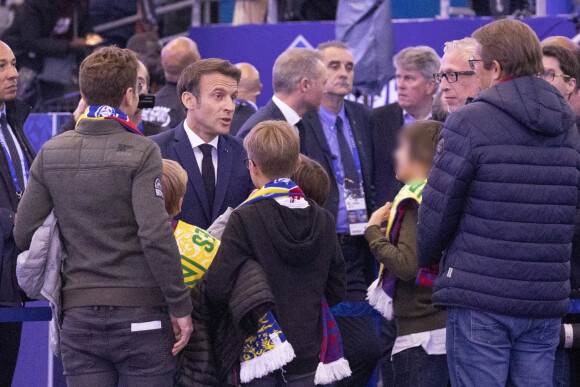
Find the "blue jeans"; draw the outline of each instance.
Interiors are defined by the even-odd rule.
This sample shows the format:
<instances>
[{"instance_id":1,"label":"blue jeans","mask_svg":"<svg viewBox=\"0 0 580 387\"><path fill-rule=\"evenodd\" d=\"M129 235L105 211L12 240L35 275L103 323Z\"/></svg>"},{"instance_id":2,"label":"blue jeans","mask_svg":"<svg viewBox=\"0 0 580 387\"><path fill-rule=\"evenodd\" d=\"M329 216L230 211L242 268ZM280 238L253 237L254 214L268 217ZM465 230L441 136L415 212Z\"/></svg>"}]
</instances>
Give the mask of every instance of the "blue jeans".
<instances>
[{"instance_id":1,"label":"blue jeans","mask_svg":"<svg viewBox=\"0 0 580 387\"><path fill-rule=\"evenodd\" d=\"M555 356L553 383L553 387L570 387L571 383L570 364L569 349L557 348Z\"/></svg>"},{"instance_id":2,"label":"blue jeans","mask_svg":"<svg viewBox=\"0 0 580 387\"><path fill-rule=\"evenodd\" d=\"M561 318L522 318L506 316L462 308L447 308L447 358L452 386L492 386L544 387L552 386L555 352L559 339Z\"/></svg>"},{"instance_id":3,"label":"blue jeans","mask_svg":"<svg viewBox=\"0 0 580 387\"><path fill-rule=\"evenodd\" d=\"M422 347L419 346L407 349L394 355L392 360L394 372L394 386L401 387L447 387L449 380L448 368L446 359L446 355L428 355Z\"/></svg>"}]
</instances>

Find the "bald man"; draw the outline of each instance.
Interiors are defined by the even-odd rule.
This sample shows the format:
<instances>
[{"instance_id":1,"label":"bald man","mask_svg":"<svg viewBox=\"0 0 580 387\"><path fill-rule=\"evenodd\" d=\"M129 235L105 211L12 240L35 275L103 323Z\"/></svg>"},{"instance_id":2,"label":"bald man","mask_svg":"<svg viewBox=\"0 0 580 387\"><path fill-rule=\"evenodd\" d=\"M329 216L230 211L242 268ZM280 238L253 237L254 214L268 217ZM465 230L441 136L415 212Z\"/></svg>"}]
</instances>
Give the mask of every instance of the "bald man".
<instances>
[{"instance_id":1,"label":"bald man","mask_svg":"<svg viewBox=\"0 0 580 387\"><path fill-rule=\"evenodd\" d=\"M241 79L238 86L238 97L232 122L230 128L230 135L235 136L243 125L258 109L256 102L261 93L263 86L260 81L260 75L257 69L252 65L248 63L239 63L235 65L241 72Z\"/></svg>"},{"instance_id":2,"label":"bald man","mask_svg":"<svg viewBox=\"0 0 580 387\"><path fill-rule=\"evenodd\" d=\"M197 45L193 40L185 37L179 37L168 42L161 52L161 63L165 73L166 83L156 94L156 106L152 109L143 109L143 119L147 121L159 122L164 128L173 128L186 118L185 111L181 103L181 99L177 95L177 82L182 72L187 66L200 60L200 56Z\"/></svg>"},{"instance_id":3,"label":"bald man","mask_svg":"<svg viewBox=\"0 0 580 387\"><path fill-rule=\"evenodd\" d=\"M16 68L16 58L8 45L0 41L0 140L1 145L0 150L0 229L2 233L0 244L0 308L17 307L25 306L16 278L15 269L17 256L21 252L16 245L12 233L18 204L28 183L29 167L33 161L35 153L24 133L23 127L31 108L27 104L16 100L18 72ZM0 327L0 386L11 386L19 352L22 322L1 322Z\"/></svg>"}]
</instances>

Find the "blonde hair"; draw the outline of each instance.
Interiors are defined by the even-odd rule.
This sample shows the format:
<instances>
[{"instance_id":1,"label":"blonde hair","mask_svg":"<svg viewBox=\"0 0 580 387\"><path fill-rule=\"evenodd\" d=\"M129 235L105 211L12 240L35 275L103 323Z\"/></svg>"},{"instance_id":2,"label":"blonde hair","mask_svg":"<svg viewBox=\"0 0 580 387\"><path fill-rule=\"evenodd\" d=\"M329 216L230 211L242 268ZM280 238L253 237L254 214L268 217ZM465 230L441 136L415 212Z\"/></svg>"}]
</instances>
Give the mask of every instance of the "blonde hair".
<instances>
[{"instance_id":1,"label":"blonde hair","mask_svg":"<svg viewBox=\"0 0 580 387\"><path fill-rule=\"evenodd\" d=\"M185 196L188 178L187 172L176 162L172 160L163 159L163 174L162 179L164 190L165 205L168 215L172 218L179 213L180 203L181 199Z\"/></svg>"},{"instance_id":2,"label":"blonde hair","mask_svg":"<svg viewBox=\"0 0 580 387\"><path fill-rule=\"evenodd\" d=\"M299 137L296 131L290 124L285 121L264 121L255 126L250 132L244 140L244 145L249 157L261 170L264 175L271 179L284 178L288 178L297 170L300 148L300 144Z\"/></svg>"}]
</instances>

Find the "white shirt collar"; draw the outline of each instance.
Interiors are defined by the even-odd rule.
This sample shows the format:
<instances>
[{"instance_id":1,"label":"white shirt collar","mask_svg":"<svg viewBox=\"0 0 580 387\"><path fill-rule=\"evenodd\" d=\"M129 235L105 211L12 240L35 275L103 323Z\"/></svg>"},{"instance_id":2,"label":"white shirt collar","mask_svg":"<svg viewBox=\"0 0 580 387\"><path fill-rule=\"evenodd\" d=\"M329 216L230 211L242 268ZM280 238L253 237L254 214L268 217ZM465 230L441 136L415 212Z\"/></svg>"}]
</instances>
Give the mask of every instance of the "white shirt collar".
<instances>
[{"instance_id":1,"label":"white shirt collar","mask_svg":"<svg viewBox=\"0 0 580 387\"><path fill-rule=\"evenodd\" d=\"M419 121L428 120L432 119L432 112L429 112L428 115L423 118L424 119L414 120L416 119L409 114L404 108L403 110L403 115L406 121L411 122Z\"/></svg>"},{"instance_id":2,"label":"white shirt collar","mask_svg":"<svg viewBox=\"0 0 580 387\"><path fill-rule=\"evenodd\" d=\"M207 143L197 135L188 125L186 120L184 120L184 128L191 144L192 148L196 148L202 145ZM213 146L217 151L219 139L219 136L217 136L212 140L207 144Z\"/></svg>"},{"instance_id":3,"label":"white shirt collar","mask_svg":"<svg viewBox=\"0 0 580 387\"><path fill-rule=\"evenodd\" d=\"M276 96L274 95L272 98L272 100L281 111L285 118L287 122L293 126L295 126L301 119L301 117L290 107Z\"/></svg>"},{"instance_id":4,"label":"white shirt collar","mask_svg":"<svg viewBox=\"0 0 580 387\"><path fill-rule=\"evenodd\" d=\"M6 102L5 104L4 102L3 107L0 111L0 115L3 114L7 114L6 111Z\"/></svg>"}]
</instances>

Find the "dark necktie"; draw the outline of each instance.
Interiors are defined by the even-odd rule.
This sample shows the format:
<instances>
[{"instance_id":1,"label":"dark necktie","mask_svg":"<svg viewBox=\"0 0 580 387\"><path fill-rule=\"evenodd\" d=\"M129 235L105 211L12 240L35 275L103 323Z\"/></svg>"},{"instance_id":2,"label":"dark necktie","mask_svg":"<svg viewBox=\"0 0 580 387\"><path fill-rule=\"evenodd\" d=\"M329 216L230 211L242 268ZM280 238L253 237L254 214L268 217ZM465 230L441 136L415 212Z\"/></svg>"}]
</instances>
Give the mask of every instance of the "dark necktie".
<instances>
[{"instance_id":1,"label":"dark necktie","mask_svg":"<svg viewBox=\"0 0 580 387\"><path fill-rule=\"evenodd\" d=\"M215 178L216 178L212 155L213 146L207 144L203 144L199 146L199 148L203 155L201 172L202 170L202 177L208 200L209 209L211 215L213 212L213 208L215 196Z\"/></svg>"},{"instance_id":2,"label":"dark necktie","mask_svg":"<svg viewBox=\"0 0 580 387\"><path fill-rule=\"evenodd\" d=\"M297 122L295 126L298 130L300 145L300 152L305 152L305 126L302 120L302 119Z\"/></svg>"},{"instance_id":3,"label":"dark necktie","mask_svg":"<svg viewBox=\"0 0 580 387\"><path fill-rule=\"evenodd\" d=\"M12 163L16 176L20 190L23 191L25 187L24 178L21 160L16 146L7 124L6 114L2 114L0 118L0 122L2 133L5 139L6 145L10 154L10 159Z\"/></svg>"},{"instance_id":4,"label":"dark necktie","mask_svg":"<svg viewBox=\"0 0 580 387\"><path fill-rule=\"evenodd\" d=\"M343 121L338 115L336 120L337 138L340 152L340 156L344 172L344 177L345 179L344 184L348 187L359 187L359 178L352 153L351 147L349 145L346 139L343 129ZM341 182L337 182L340 184Z\"/></svg>"}]
</instances>

